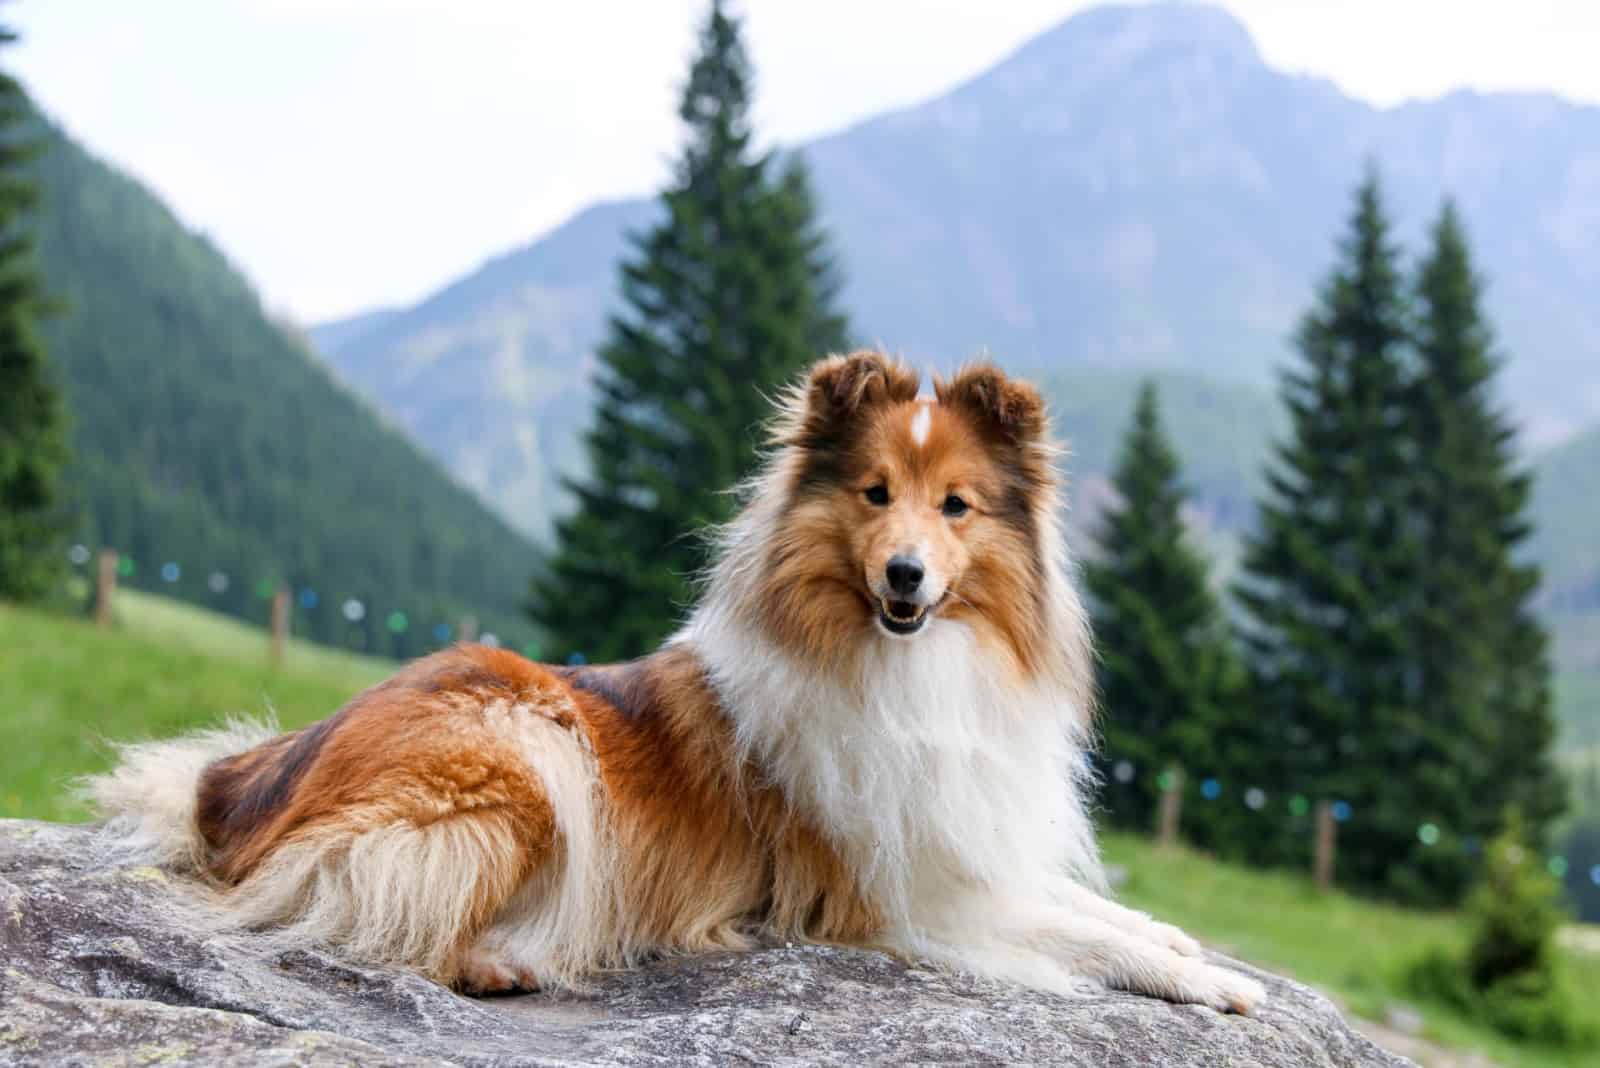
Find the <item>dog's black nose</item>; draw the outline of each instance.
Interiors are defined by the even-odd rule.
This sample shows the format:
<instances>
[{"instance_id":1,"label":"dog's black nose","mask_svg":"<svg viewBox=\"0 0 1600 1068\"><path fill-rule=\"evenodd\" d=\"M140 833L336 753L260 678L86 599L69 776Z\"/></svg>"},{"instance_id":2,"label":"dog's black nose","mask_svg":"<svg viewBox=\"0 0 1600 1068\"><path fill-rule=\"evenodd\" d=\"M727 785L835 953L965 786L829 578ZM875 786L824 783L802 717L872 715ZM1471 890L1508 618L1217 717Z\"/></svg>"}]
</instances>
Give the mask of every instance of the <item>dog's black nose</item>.
<instances>
[{"instance_id":1,"label":"dog's black nose","mask_svg":"<svg viewBox=\"0 0 1600 1068\"><path fill-rule=\"evenodd\" d=\"M890 559L886 567L886 576L891 590L897 594L906 597L913 595L919 587L924 576L924 568L920 562L908 556L896 555Z\"/></svg>"}]
</instances>

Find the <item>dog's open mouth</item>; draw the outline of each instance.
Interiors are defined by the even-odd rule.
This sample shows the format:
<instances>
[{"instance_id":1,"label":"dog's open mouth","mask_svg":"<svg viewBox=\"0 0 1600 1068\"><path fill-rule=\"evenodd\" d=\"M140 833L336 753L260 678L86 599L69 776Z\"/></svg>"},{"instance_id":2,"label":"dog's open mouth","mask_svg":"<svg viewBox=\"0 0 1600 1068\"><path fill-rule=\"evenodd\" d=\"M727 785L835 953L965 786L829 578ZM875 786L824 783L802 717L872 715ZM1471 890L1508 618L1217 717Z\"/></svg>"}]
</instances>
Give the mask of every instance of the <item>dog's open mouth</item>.
<instances>
[{"instance_id":1,"label":"dog's open mouth","mask_svg":"<svg viewBox=\"0 0 1600 1068\"><path fill-rule=\"evenodd\" d=\"M895 635L909 635L921 629L928 619L928 606L918 605L903 601L879 599L879 622L886 629Z\"/></svg>"}]
</instances>

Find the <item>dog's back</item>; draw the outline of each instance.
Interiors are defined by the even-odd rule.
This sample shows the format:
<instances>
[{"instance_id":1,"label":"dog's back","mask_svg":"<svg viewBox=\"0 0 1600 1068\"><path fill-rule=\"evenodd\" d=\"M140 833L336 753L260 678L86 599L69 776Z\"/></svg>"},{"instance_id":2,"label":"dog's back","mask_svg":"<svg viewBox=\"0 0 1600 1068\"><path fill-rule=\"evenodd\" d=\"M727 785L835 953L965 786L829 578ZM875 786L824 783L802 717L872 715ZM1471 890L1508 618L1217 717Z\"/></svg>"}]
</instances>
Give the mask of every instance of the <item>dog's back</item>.
<instances>
[{"instance_id":1,"label":"dog's back","mask_svg":"<svg viewBox=\"0 0 1600 1068\"><path fill-rule=\"evenodd\" d=\"M544 668L506 651L460 645L416 662L315 725L276 737L248 731L130 747L120 768L92 785L113 829L153 857L192 868L215 885L219 916L230 925L269 929L282 944L329 944L361 959L399 964L471 991L576 985L598 969L627 965L647 952L742 948L757 927L795 938L865 942L878 924L835 852L767 786L747 781L734 756L727 723L694 655L680 646L631 664L573 670Z\"/></svg>"}]
</instances>

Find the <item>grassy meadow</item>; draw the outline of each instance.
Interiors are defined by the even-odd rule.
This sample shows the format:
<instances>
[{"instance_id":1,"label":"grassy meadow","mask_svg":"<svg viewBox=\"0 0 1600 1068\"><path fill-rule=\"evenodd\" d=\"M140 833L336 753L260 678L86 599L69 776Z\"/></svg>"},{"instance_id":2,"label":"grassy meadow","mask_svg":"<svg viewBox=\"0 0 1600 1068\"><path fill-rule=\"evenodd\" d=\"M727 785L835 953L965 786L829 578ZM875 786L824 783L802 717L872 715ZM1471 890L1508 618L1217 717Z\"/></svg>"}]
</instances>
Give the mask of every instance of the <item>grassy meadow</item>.
<instances>
[{"instance_id":1,"label":"grassy meadow","mask_svg":"<svg viewBox=\"0 0 1600 1068\"><path fill-rule=\"evenodd\" d=\"M282 669L270 665L268 639L263 631L169 599L123 590L117 594L115 627L102 630L86 620L19 608L0 601L0 815L53 820L81 820L87 812L71 798L71 779L104 768L112 755L106 741L168 735L234 715L275 715L286 728L319 719L393 669L392 664L291 640Z\"/></svg>"},{"instance_id":2,"label":"grassy meadow","mask_svg":"<svg viewBox=\"0 0 1600 1068\"><path fill-rule=\"evenodd\" d=\"M1187 849L1165 850L1140 837L1114 833L1101 836L1107 861L1125 867L1129 876L1117 894L1123 902L1178 924L1220 950L1314 986L1334 996L1351 1014L1382 1022L1388 1006L1399 1003L1419 1012L1425 1021L1422 1036L1443 1047L1479 1051L1506 1068L1594 1068L1595 1052L1566 1053L1521 1046L1449 1007L1417 1000L1404 989L1403 971L1432 946L1464 947L1469 932L1453 912L1426 912L1369 902L1338 892L1319 891L1307 876L1283 872L1266 872L1224 864ZM1567 946L1560 951L1579 988L1600 991L1600 953Z\"/></svg>"},{"instance_id":3,"label":"grassy meadow","mask_svg":"<svg viewBox=\"0 0 1600 1068\"><path fill-rule=\"evenodd\" d=\"M0 816L74 821L87 815L69 794L73 777L103 768L111 755L106 741L167 735L230 715L275 713L285 728L316 720L392 669L391 663L292 641L282 668L269 665L267 637L258 629L173 601L123 590L119 595L117 626L103 630L84 620L0 604ZM1499 1064L1545 1068L1576 1068L1594 1056L1552 1053L1520 1047L1448 1008L1417 1002L1403 991L1402 969L1433 945L1461 945L1467 934L1453 914L1411 911L1317 890L1300 874L1262 872L1222 864L1188 850L1163 850L1136 836L1109 833L1104 839L1106 856L1129 872L1120 898L1185 927L1213 946L1327 990L1352 1013L1381 1021L1389 1005L1400 1001L1422 1012L1426 1037L1443 1046L1481 1051ZM1600 953L1579 949L1588 940L1571 938L1562 953L1582 986L1600 991Z\"/></svg>"}]
</instances>

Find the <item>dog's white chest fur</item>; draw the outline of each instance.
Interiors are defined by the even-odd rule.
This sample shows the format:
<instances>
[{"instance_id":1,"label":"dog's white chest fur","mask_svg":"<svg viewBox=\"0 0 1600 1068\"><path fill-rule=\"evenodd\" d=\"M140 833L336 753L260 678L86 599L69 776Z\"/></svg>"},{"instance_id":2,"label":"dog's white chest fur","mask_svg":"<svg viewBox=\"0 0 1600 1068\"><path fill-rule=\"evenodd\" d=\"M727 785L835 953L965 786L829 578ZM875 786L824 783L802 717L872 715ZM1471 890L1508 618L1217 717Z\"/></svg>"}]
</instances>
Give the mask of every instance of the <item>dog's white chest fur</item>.
<instances>
[{"instance_id":1,"label":"dog's white chest fur","mask_svg":"<svg viewBox=\"0 0 1600 1068\"><path fill-rule=\"evenodd\" d=\"M1092 833L1080 796L1082 747L1071 726L1080 719L1064 695L999 679L987 666L968 626L937 619L913 641L875 636L857 677L844 679L810 668L763 638L712 623L692 628L688 637L702 657L736 727L739 745L835 843L891 927L914 928L943 919L959 899L991 895L1045 896L1063 873L1098 881Z\"/></svg>"}]
</instances>

